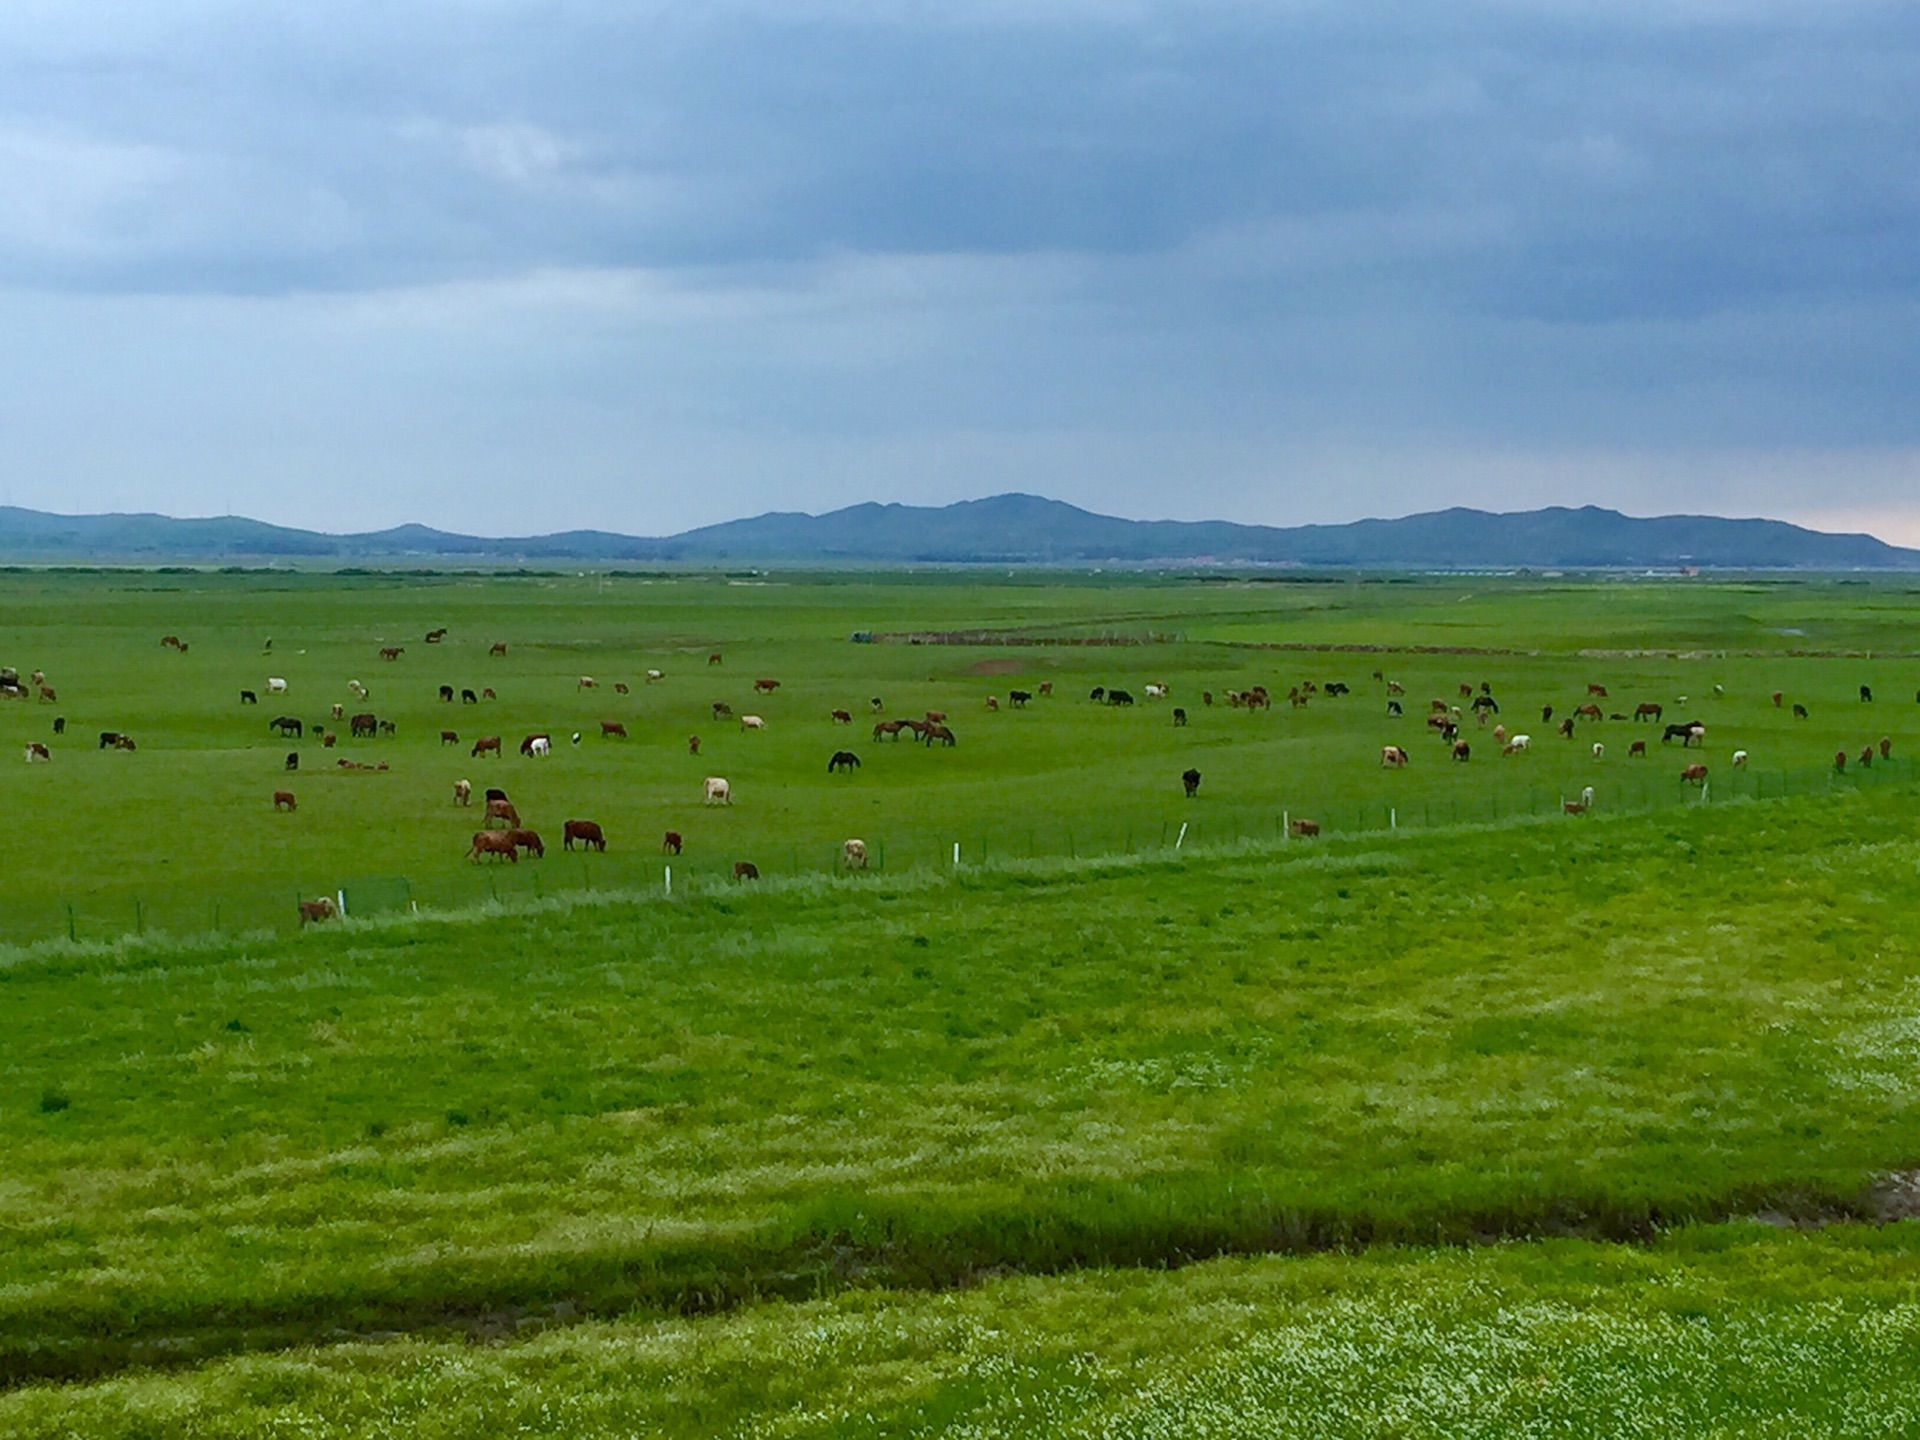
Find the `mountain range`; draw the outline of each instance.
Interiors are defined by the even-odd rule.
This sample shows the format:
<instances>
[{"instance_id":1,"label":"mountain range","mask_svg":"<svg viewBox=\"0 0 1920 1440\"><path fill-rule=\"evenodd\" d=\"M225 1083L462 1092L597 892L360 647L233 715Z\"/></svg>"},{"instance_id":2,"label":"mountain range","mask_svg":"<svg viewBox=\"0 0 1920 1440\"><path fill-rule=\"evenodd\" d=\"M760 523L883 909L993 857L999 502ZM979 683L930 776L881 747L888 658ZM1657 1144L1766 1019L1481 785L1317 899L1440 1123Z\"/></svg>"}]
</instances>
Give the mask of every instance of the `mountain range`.
<instances>
[{"instance_id":1,"label":"mountain range","mask_svg":"<svg viewBox=\"0 0 1920 1440\"><path fill-rule=\"evenodd\" d=\"M1281 528L1216 521L1142 521L1102 515L1041 496L1009 494L937 507L866 503L819 515L778 511L653 539L587 529L530 537L477 537L412 524L365 533L328 534L235 517L181 519L155 514L64 515L0 506L0 557L17 561L64 563L191 561L480 562L899 564L940 563L1036 564L1057 566L1195 564L1448 569L1677 567L1827 570L1920 570L1920 550L1892 546L1869 535L1820 532L1776 520L1677 515L1641 518L1594 506L1501 513L1455 508L1391 519Z\"/></svg>"}]
</instances>

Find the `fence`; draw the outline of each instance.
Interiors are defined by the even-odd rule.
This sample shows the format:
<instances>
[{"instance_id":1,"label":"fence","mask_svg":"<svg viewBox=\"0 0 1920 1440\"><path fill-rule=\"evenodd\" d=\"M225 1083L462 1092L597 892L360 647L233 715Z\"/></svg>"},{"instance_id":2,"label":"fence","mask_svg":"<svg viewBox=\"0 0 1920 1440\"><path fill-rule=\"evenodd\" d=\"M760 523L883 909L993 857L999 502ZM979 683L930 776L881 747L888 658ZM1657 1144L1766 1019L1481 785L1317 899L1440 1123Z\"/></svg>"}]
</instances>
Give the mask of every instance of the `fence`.
<instances>
[{"instance_id":1,"label":"fence","mask_svg":"<svg viewBox=\"0 0 1920 1440\"><path fill-rule=\"evenodd\" d=\"M326 893L355 918L403 911L454 912L480 904L598 892L661 894L679 894L731 885L734 853L666 856L629 850L606 855L574 854L512 865L461 863L426 877L345 877L236 895L191 897L178 893L117 899L78 897L9 904L0 913L0 935L13 945L58 938L92 942L157 931L177 936L296 928L296 902ZM1558 816L1577 793L1536 786L1516 791L1401 798L1390 795L1322 804L1310 799L1278 809L1213 797L1155 812L1006 826L995 830L910 830L866 835L870 869L899 873L972 866L1030 859L1118 857L1253 843L1289 843L1288 820L1313 820L1321 839ZM1668 765L1636 772L1624 763L1595 772L1595 815L1637 814L1738 800L1765 801L1907 784L1916 778L1896 763L1838 773L1823 766L1782 772L1717 768L1704 788L1679 783ZM825 875L841 867L840 845L769 842L744 847L763 876Z\"/></svg>"}]
</instances>

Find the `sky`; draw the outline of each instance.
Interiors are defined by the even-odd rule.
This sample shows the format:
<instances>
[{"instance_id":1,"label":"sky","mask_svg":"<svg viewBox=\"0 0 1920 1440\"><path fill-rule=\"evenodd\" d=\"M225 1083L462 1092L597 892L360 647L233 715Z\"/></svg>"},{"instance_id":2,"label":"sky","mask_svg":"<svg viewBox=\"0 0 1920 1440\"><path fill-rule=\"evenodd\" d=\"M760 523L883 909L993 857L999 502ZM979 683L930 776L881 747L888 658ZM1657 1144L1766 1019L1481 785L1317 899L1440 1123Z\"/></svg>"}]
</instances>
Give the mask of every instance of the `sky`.
<instances>
[{"instance_id":1,"label":"sky","mask_svg":"<svg viewBox=\"0 0 1920 1440\"><path fill-rule=\"evenodd\" d=\"M231 514L344 531L414 521L496 535L585 526L654 535L771 509L822 510L870 499L932 504L1020 489L1123 515L1294 524L1472 505L1606 504L1634 513L1768 515L1920 545L1920 8L1906 0L698 0L333 0L317 7L220 0L8 0L0 52L0 502L53 510Z\"/></svg>"}]
</instances>

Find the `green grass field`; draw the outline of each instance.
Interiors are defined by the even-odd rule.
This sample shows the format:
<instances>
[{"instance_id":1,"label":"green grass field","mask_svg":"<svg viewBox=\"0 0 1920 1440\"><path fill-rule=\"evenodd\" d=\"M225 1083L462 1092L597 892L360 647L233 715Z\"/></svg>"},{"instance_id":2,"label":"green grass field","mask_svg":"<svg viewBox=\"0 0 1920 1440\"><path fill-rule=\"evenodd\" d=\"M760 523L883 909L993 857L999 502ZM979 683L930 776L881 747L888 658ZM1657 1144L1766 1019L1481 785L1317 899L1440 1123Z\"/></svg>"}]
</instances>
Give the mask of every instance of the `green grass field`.
<instances>
[{"instance_id":1,"label":"green grass field","mask_svg":"<svg viewBox=\"0 0 1920 1440\"><path fill-rule=\"evenodd\" d=\"M1140 577L515 578L6 575L6 663L46 669L76 735L9 787L19 833L0 899L16 947L0 956L0 1435L1884 1435L1919 1422L1920 953L1914 949L1917 659L1899 655L1915 599L1891 584L1180 583ZM447 791L478 764L440 752L441 682L498 688L487 734L624 716L633 738L489 764L551 841L570 813L602 819L614 849L500 871L495 905ZM1629 763L1630 721L1536 735L1532 754L1449 763L1420 727L1425 698L1486 677L1511 713L1570 707L1602 681L1612 708L1685 694L1710 728L1711 799L1682 801L1678 747ZM236 690L284 673L305 716L357 676L400 736L346 748L389 772L297 775L298 813L270 813L284 750ZM293 895L375 875L406 875L433 912L289 932ZM879 692L893 714L947 708L962 739L950 753L852 742L826 716ZM1353 697L1254 715L1198 705L1199 689L1346 678ZM1044 637L1161 636L1140 646L850 644L848 634L986 628ZM1088 686L1168 680L1193 723L1089 705ZM760 674L782 678L762 736L711 725L712 698L746 709ZM881 874L835 875L831 853L848 833L887 847ZM1023 713L984 711L984 695L1047 677L1059 693ZM688 883L662 896L657 831L684 830ZM1836 778L1830 756L1885 735L1894 760ZM44 734L54 706L0 705L9 743ZM1278 840L1275 813L1322 817L1320 841ZM854 780L828 779L824 757L844 743L868 760ZM1406 683L1409 715L1389 721L1375 667ZM729 775L738 803L703 811L701 775ZM1596 814L1560 815L1558 795L1594 784ZM734 857L770 872L759 888L718 878ZM87 748L104 727L136 734L133 754ZM71 902L82 942L40 940ZM1377 747L1399 738L1415 764L1383 773ZM1743 790L1726 763L1736 745L1755 756ZM1189 762L1208 777L1190 805L1177 782ZM138 897L147 936L110 920ZM1251 645L1406 646L1378 654Z\"/></svg>"}]
</instances>

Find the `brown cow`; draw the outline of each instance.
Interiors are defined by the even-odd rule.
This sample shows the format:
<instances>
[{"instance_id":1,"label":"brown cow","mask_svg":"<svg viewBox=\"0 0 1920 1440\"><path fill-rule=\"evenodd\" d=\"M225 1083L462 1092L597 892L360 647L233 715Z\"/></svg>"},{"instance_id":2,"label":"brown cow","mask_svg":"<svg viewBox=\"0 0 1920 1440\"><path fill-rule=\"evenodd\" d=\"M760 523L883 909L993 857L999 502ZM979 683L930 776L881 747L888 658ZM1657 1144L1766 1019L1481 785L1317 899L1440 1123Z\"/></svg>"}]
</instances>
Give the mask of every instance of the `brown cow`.
<instances>
[{"instance_id":1,"label":"brown cow","mask_svg":"<svg viewBox=\"0 0 1920 1440\"><path fill-rule=\"evenodd\" d=\"M1862 748L1857 764L1862 768L1870 768L1872 763L1874 751L1873 746L1870 744Z\"/></svg>"},{"instance_id":2,"label":"brown cow","mask_svg":"<svg viewBox=\"0 0 1920 1440\"><path fill-rule=\"evenodd\" d=\"M40 703L48 703L57 702L57 693L54 687L43 684L38 687L38 695Z\"/></svg>"},{"instance_id":3,"label":"brown cow","mask_svg":"<svg viewBox=\"0 0 1920 1440\"><path fill-rule=\"evenodd\" d=\"M497 700L496 692L490 687L482 689L482 700Z\"/></svg>"},{"instance_id":4,"label":"brown cow","mask_svg":"<svg viewBox=\"0 0 1920 1440\"><path fill-rule=\"evenodd\" d=\"M1804 720L1809 718L1809 713L1806 706L1796 702L1792 707L1792 713L1794 718L1798 720Z\"/></svg>"},{"instance_id":5,"label":"brown cow","mask_svg":"<svg viewBox=\"0 0 1920 1440\"><path fill-rule=\"evenodd\" d=\"M733 877L735 881L750 880L758 880L760 876L757 866L751 862L743 861L736 861L733 866Z\"/></svg>"},{"instance_id":6,"label":"brown cow","mask_svg":"<svg viewBox=\"0 0 1920 1440\"><path fill-rule=\"evenodd\" d=\"M662 846L663 852L678 856L682 853L683 837L679 832L670 830L665 833Z\"/></svg>"},{"instance_id":7,"label":"brown cow","mask_svg":"<svg viewBox=\"0 0 1920 1440\"><path fill-rule=\"evenodd\" d=\"M1470 761L1470 743L1464 740L1455 741L1451 750L1451 756L1454 761L1465 762Z\"/></svg>"},{"instance_id":8,"label":"brown cow","mask_svg":"<svg viewBox=\"0 0 1920 1440\"><path fill-rule=\"evenodd\" d=\"M1573 717L1566 717L1561 721L1558 732L1562 737L1570 738L1574 735L1575 727L1575 721Z\"/></svg>"},{"instance_id":9,"label":"brown cow","mask_svg":"<svg viewBox=\"0 0 1920 1440\"><path fill-rule=\"evenodd\" d=\"M404 652L404 647L392 646L381 648L379 652L381 659L385 661L396 661Z\"/></svg>"},{"instance_id":10,"label":"brown cow","mask_svg":"<svg viewBox=\"0 0 1920 1440\"><path fill-rule=\"evenodd\" d=\"M163 647L178 648L181 643L180 639L177 635L169 634L162 637L160 644Z\"/></svg>"},{"instance_id":11,"label":"brown cow","mask_svg":"<svg viewBox=\"0 0 1920 1440\"><path fill-rule=\"evenodd\" d=\"M1590 702L1577 707L1574 713L1575 717L1589 719L1596 721L1602 720L1604 716L1601 707L1596 704Z\"/></svg>"},{"instance_id":12,"label":"brown cow","mask_svg":"<svg viewBox=\"0 0 1920 1440\"><path fill-rule=\"evenodd\" d=\"M511 801L504 799L490 799L486 802L484 823L491 828L497 819L509 829L519 828L520 818Z\"/></svg>"},{"instance_id":13,"label":"brown cow","mask_svg":"<svg viewBox=\"0 0 1920 1440\"><path fill-rule=\"evenodd\" d=\"M50 748L43 743L39 742L28 742L25 749L25 758L28 763L38 762L50 762Z\"/></svg>"},{"instance_id":14,"label":"brown cow","mask_svg":"<svg viewBox=\"0 0 1920 1440\"><path fill-rule=\"evenodd\" d=\"M715 701L710 703L713 718L718 719L730 717L733 713L732 707L726 701Z\"/></svg>"},{"instance_id":15,"label":"brown cow","mask_svg":"<svg viewBox=\"0 0 1920 1440\"><path fill-rule=\"evenodd\" d=\"M851 713L844 709L836 709L831 711L830 718L833 724L850 724L852 719Z\"/></svg>"},{"instance_id":16,"label":"brown cow","mask_svg":"<svg viewBox=\"0 0 1920 1440\"><path fill-rule=\"evenodd\" d=\"M998 711L999 707L997 697L991 696L987 696L985 703L985 708L989 711Z\"/></svg>"},{"instance_id":17,"label":"brown cow","mask_svg":"<svg viewBox=\"0 0 1920 1440\"><path fill-rule=\"evenodd\" d=\"M322 737L323 748L333 748L337 742L337 737L335 733L331 731L325 731Z\"/></svg>"},{"instance_id":18,"label":"brown cow","mask_svg":"<svg viewBox=\"0 0 1920 1440\"><path fill-rule=\"evenodd\" d=\"M507 653L507 644L504 642L494 642L491 646L489 652L490 656L505 656Z\"/></svg>"},{"instance_id":19,"label":"brown cow","mask_svg":"<svg viewBox=\"0 0 1920 1440\"><path fill-rule=\"evenodd\" d=\"M1704 785L1708 775L1708 767L1701 763L1694 763L1684 768L1680 777L1683 783L1692 783L1698 785Z\"/></svg>"},{"instance_id":20,"label":"brown cow","mask_svg":"<svg viewBox=\"0 0 1920 1440\"><path fill-rule=\"evenodd\" d=\"M1628 754L1630 758L1645 758L1647 754L1647 745L1645 741L1639 740L1631 743Z\"/></svg>"},{"instance_id":21,"label":"brown cow","mask_svg":"<svg viewBox=\"0 0 1920 1440\"><path fill-rule=\"evenodd\" d=\"M529 851L537 858L544 858L544 845L538 833L530 829L514 828L507 831L507 838L518 849Z\"/></svg>"},{"instance_id":22,"label":"brown cow","mask_svg":"<svg viewBox=\"0 0 1920 1440\"><path fill-rule=\"evenodd\" d=\"M1608 698L1608 688L1602 684L1589 683L1586 688L1589 696L1600 698Z\"/></svg>"},{"instance_id":23,"label":"brown cow","mask_svg":"<svg viewBox=\"0 0 1920 1440\"><path fill-rule=\"evenodd\" d=\"M1847 753L1843 750L1835 752L1834 761L1834 769L1838 772L1844 772L1847 762Z\"/></svg>"},{"instance_id":24,"label":"brown cow","mask_svg":"<svg viewBox=\"0 0 1920 1440\"><path fill-rule=\"evenodd\" d=\"M273 808L277 811L284 810L291 813L297 809L296 797L292 792L281 790L273 792Z\"/></svg>"},{"instance_id":25,"label":"brown cow","mask_svg":"<svg viewBox=\"0 0 1920 1440\"><path fill-rule=\"evenodd\" d=\"M1882 761L1890 761L1892 744L1891 739L1883 736L1878 743L1879 754Z\"/></svg>"},{"instance_id":26,"label":"brown cow","mask_svg":"<svg viewBox=\"0 0 1920 1440\"><path fill-rule=\"evenodd\" d=\"M566 820L563 826L563 849L571 850L578 839L584 848L591 848L603 853L607 847L602 827L596 822L585 820Z\"/></svg>"},{"instance_id":27,"label":"brown cow","mask_svg":"<svg viewBox=\"0 0 1920 1440\"><path fill-rule=\"evenodd\" d=\"M722 656L720 652L711 652L707 658L707 662L709 666L718 665L722 663Z\"/></svg>"},{"instance_id":28,"label":"brown cow","mask_svg":"<svg viewBox=\"0 0 1920 1440\"><path fill-rule=\"evenodd\" d=\"M603 738L612 738L627 739L628 735L623 722L601 721L600 726L601 733Z\"/></svg>"},{"instance_id":29,"label":"brown cow","mask_svg":"<svg viewBox=\"0 0 1920 1440\"><path fill-rule=\"evenodd\" d=\"M328 897L323 896L311 901L303 901L297 902L301 928L310 923L319 923L335 917L338 913L334 900Z\"/></svg>"},{"instance_id":30,"label":"brown cow","mask_svg":"<svg viewBox=\"0 0 1920 1440\"><path fill-rule=\"evenodd\" d=\"M1783 692L1779 691L1774 691L1771 696L1772 702L1776 709L1781 706L1783 699Z\"/></svg>"},{"instance_id":31,"label":"brown cow","mask_svg":"<svg viewBox=\"0 0 1920 1440\"><path fill-rule=\"evenodd\" d=\"M499 736L478 738L470 752L470 757L477 757L490 752L497 757L502 754L502 743Z\"/></svg>"},{"instance_id":32,"label":"brown cow","mask_svg":"<svg viewBox=\"0 0 1920 1440\"><path fill-rule=\"evenodd\" d=\"M613 689L617 695L626 695L630 694L630 688L626 682L615 682Z\"/></svg>"},{"instance_id":33,"label":"brown cow","mask_svg":"<svg viewBox=\"0 0 1920 1440\"><path fill-rule=\"evenodd\" d=\"M450 730L443 730L439 732L440 736L440 740L443 745L455 744L459 743L459 737L456 731Z\"/></svg>"},{"instance_id":34,"label":"brown cow","mask_svg":"<svg viewBox=\"0 0 1920 1440\"><path fill-rule=\"evenodd\" d=\"M762 678L756 680L753 687L756 693L771 693L778 688L781 682L776 679Z\"/></svg>"},{"instance_id":35,"label":"brown cow","mask_svg":"<svg viewBox=\"0 0 1920 1440\"><path fill-rule=\"evenodd\" d=\"M1053 693L1053 682L1048 681L1039 683L1037 688L1038 694L1042 696L1051 696Z\"/></svg>"},{"instance_id":36,"label":"brown cow","mask_svg":"<svg viewBox=\"0 0 1920 1440\"><path fill-rule=\"evenodd\" d=\"M1310 819L1295 819L1288 822L1288 834L1294 838L1312 838L1320 835L1321 827L1318 822Z\"/></svg>"},{"instance_id":37,"label":"brown cow","mask_svg":"<svg viewBox=\"0 0 1920 1440\"><path fill-rule=\"evenodd\" d=\"M477 862L483 854L498 858L504 857L508 862L518 864L518 851L512 840L510 831L484 830L474 833L468 859Z\"/></svg>"},{"instance_id":38,"label":"brown cow","mask_svg":"<svg viewBox=\"0 0 1920 1440\"><path fill-rule=\"evenodd\" d=\"M947 718L947 713L943 711L927 710L924 714L925 721L929 724L940 724L945 722Z\"/></svg>"},{"instance_id":39,"label":"brown cow","mask_svg":"<svg viewBox=\"0 0 1920 1440\"><path fill-rule=\"evenodd\" d=\"M690 735L688 739L689 754L696 756L699 754L701 741L699 735Z\"/></svg>"},{"instance_id":40,"label":"brown cow","mask_svg":"<svg viewBox=\"0 0 1920 1440\"><path fill-rule=\"evenodd\" d=\"M1404 768L1408 763L1409 757L1404 748L1396 745L1388 745L1381 748L1381 767Z\"/></svg>"}]
</instances>

